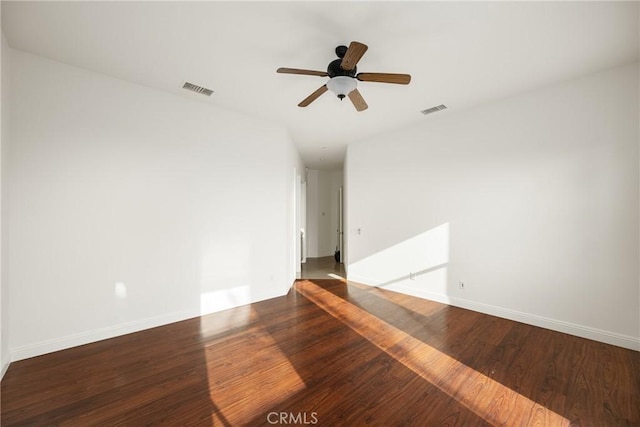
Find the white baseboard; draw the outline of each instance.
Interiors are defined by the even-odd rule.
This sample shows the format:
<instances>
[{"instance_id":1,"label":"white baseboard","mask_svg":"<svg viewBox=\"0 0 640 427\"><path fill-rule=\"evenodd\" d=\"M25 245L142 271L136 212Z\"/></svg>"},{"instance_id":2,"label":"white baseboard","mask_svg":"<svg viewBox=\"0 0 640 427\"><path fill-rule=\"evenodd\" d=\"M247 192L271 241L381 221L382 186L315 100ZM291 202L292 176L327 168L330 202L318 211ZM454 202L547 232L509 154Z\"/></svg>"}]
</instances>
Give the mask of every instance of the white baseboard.
<instances>
[{"instance_id":1,"label":"white baseboard","mask_svg":"<svg viewBox=\"0 0 640 427\"><path fill-rule=\"evenodd\" d=\"M221 305L207 309L203 306L198 309L188 310L167 314L103 328L43 341L10 349L10 358L11 362L17 361L50 353L115 337L177 322L212 313L263 300L285 295L293 284L293 280L289 287L279 292L266 293L260 296L246 300L237 300L241 303Z\"/></svg>"},{"instance_id":2,"label":"white baseboard","mask_svg":"<svg viewBox=\"0 0 640 427\"><path fill-rule=\"evenodd\" d=\"M139 331L199 316L197 312L178 312L165 315L163 315L99 329L89 331L44 341L11 349L11 361L13 362L42 355L53 352L70 348Z\"/></svg>"},{"instance_id":3,"label":"white baseboard","mask_svg":"<svg viewBox=\"0 0 640 427\"><path fill-rule=\"evenodd\" d=\"M2 361L2 366L0 374L0 381L4 376L10 365L10 362L8 361Z\"/></svg>"},{"instance_id":4,"label":"white baseboard","mask_svg":"<svg viewBox=\"0 0 640 427\"><path fill-rule=\"evenodd\" d=\"M414 296L474 311L556 331L633 350L640 351L640 338L625 335L586 326L560 320L523 312L452 296L415 289L397 284L382 287L389 290ZM358 276L349 276L348 280L370 286L378 287L380 284L373 280Z\"/></svg>"}]
</instances>

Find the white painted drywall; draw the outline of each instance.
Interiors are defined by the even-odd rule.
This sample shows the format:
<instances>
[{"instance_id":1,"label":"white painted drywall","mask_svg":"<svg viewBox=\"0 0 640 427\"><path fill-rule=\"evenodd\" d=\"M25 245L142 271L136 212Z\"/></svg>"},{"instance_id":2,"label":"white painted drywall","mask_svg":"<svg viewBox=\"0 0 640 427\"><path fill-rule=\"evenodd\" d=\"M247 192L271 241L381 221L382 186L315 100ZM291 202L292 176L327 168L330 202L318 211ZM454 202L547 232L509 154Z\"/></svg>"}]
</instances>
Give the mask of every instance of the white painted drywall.
<instances>
[{"instance_id":1,"label":"white painted drywall","mask_svg":"<svg viewBox=\"0 0 640 427\"><path fill-rule=\"evenodd\" d=\"M293 230L296 170L302 170L300 159L283 127L226 111L203 102L195 93L192 100L114 79L11 49L10 135L6 161L8 183L9 248L8 281L10 296L10 347L14 360L284 294L295 277Z\"/></svg>"},{"instance_id":2,"label":"white painted drywall","mask_svg":"<svg viewBox=\"0 0 640 427\"><path fill-rule=\"evenodd\" d=\"M344 179L343 171L341 170L331 170L329 176L330 187L329 185L330 210L331 214L330 219L330 227L328 235L330 238L330 247L329 245L330 255L334 255L335 251L339 245L339 240L338 236L340 208L339 199L340 188L343 187Z\"/></svg>"},{"instance_id":3,"label":"white painted drywall","mask_svg":"<svg viewBox=\"0 0 640 427\"><path fill-rule=\"evenodd\" d=\"M444 112L425 118L423 124L350 145L347 154L349 278L457 305L640 350L639 231L639 71L637 63L591 75L457 113Z\"/></svg>"},{"instance_id":4,"label":"white painted drywall","mask_svg":"<svg viewBox=\"0 0 640 427\"><path fill-rule=\"evenodd\" d=\"M318 193L319 179L318 177L319 171L310 169L306 173L307 188L306 203L306 236L307 256L313 258L318 257L319 245L318 240L320 231L318 221L319 206Z\"/></svg>"},{"instance_id":5,"label":"white painted drywall","mask_svg":"<svg viewBox=\"0 0 640 427\"><path fill-rule=\"evenodd\" d=\"M308 257L318 257L333 256L337 245L338 209L338 190L343 184L343 170L316 170L310 169L307 174L307 219L308 241Z\"/></svg>"},{"instance_id":6,"label":"white painted drywall","mask_svg":"<svg viewBox=\"0 0 640 427\"><path fill-rule=\"evenodd\" d=\"M350 219L348 214L349 210L350 196L348 180L349 176L348 169L348 160L349 152L347 151L345 155L342 172L343 172L343 249L342 260L345 270L345 274L348 275L349 259L349 247L350 231L351 229L349 221Z\"/></svg>"},{"instance_id":7,"label":"white painted drywall","mask_svg":"<svg viewBox=\"0 0 640 427\"><path fill-rule=\"evenodd\" d=\"M307 231L307 191L306 174L306 170L302 175L301 191L300 210L299 214L300 216L299 232L301 233L301 263L305 263L306 261L308 249L307 248L307 238L308 240Z\"/></svg>"},{"instance_id":8,"label":"white painted drywall","mask_svg":"<svg viewBox=\"0 0 640 427\"><path fill-rule=\"evenodd\" d=\"M4 268L6 261L6 216L5 212L6 206L5 200L6 196L4 175L5 171L4 162L5 162L4 147L8 140L8 114L9 110L7 105L8 101L9 83L9 49L8 44L0 28L0 33L1 37L0 46L0 114L1 121L0 126L0 380L10 365L8 314L8 295L6 283L6 269Z\"/></svg>"}]
</instances>

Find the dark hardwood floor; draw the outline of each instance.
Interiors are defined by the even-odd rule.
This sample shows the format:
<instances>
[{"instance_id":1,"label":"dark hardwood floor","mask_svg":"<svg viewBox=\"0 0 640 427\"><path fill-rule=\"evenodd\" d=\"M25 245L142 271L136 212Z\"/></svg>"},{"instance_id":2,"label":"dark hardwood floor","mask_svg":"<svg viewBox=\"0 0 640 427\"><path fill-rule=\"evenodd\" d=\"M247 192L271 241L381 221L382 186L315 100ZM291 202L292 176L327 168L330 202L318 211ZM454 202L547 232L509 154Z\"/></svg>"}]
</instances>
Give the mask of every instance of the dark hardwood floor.
<instances>
[{"instance_id":1,"label":"dark hardwood floor","mask_svg":"<svg viewBox=\"0 0 640 427\"><path fill-rule=\"evenodd\" d=\"M547 425L606 426L640 425L640 356L637 352L375 288L334 280L301 280L287 296L30 359L12 363L1 384L1 426L59 425L63 426L168 425L234 426L238 425L401 426Z\"/></svg>"}]
</instances>

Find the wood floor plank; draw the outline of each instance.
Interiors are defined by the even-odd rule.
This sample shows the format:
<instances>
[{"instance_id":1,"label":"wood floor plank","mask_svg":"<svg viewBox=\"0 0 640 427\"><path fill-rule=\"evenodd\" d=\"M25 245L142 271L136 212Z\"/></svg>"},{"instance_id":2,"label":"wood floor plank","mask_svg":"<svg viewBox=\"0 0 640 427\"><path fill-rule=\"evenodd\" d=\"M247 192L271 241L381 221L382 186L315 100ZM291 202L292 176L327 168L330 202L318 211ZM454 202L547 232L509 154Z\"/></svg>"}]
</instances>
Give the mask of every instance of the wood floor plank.
<instances>
[{"instance_id":1,"label":"wood floor plank","mask_svg":"<svg viewBox=\"0 0 640 427\"><path fill-rule=\"evenodd\" d=\"M338 280L300 280L287 296L13 363L1 383L1 424L5 426L103 426L186 425L201 426L272 425L273 417L289 416L300 425L317 419L317 425L389 425L441 426L523 425L640 426L640 354L633 351L384 290Z\"/></svg>"}]
</instances>

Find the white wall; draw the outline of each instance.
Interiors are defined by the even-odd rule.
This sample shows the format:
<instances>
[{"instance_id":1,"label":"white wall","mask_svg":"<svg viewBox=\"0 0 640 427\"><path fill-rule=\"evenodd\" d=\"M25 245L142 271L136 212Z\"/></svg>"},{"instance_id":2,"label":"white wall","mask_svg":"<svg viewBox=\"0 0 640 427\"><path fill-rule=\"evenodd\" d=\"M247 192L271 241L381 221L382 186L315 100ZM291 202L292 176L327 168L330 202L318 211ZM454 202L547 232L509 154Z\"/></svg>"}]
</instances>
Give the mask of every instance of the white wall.
<instances>
[{"instance_id":1,"label":"white wall","mask_svg":"<svg viewBox=\"0 0 640 427\"><path fill-rule=\"evenodd\" d=\"M295 229L295 175L301 168L300 159L283 128L222 110L202 102L166 94L11 49L11 125L7 155L9 237L10 345L14 360L284 294L295 277L293 233Z\"/></svg>"},{"instance_id":2,"label":"white wall","mask_svg":"<svg viewBox=\"0 0 640 427\"><path fill-rule=\"evenodd\" d=\"M299 216L300 215L298 231L304 233L304 236L302 236L300 252L301 257L301 263L305 263L308 255L307 241L308 237L307 226L307 191L306 172L303 172L301 179L302 180L301 187L300 195L301 195ZM301 265L298 267L301 272Z\"/></svg>"},{"instance_id":3,"label":"white wall","mask_svg":"<svg viewBox=\"0 0 640 427\"><path fill-rule=\"evenodd\" d=\"M338 209L338 190L343 184L343 170L314 170L310 169L307 174L307 248L309 257L318 257L333 256L337 245Z\"/></svg>"},{"instance_id":4,"label":"white wall","mask_svg":"<svg viewBox=\"0 0 640 427\"><path fill-rule=\"evenodd\" d=\"M347 164L349 244L349 279L376 285L631 348L640 349L639 232L639 74L638 63L595 74L469 110L425 118L423 124L348 146Z\"/></svg>"},{"instance_id":5,"label":"white wall","mask_svg":"<svg viewBox=\"0 0 640 427\"><path fill-rule=\"evenodd\" d=\"M329 255L334 255L335 251L339 244L337 231L339 227L339 193L340 187L343 187L344 181L344 177L343 170L332 170L329 174L329 184L330 210L331 214L330 219L330 227L328 235L330 239L329 244L330 251Z\"/></svg>"},{"instance_id":6,"label":"white wall","mask_svg":"<svg viewBox=\"0 0 640 427\"><path fill-rule=\"evenodd\" d=\"M5 163L4 148L8 140L8 114L9 110L7 106L9 89L9 55L8 44L0 28L0 104L0 115L1 119L0 128L0 379L3 376L10 363L9 342L8 313L8 295L5 276L7 271L4 267L6 263L6 220L7 216L5 213L6 205L5 200L6 196L5 185L6 181L4 177L5 172L4 161Z\"/></svg>"},{"instance_id":7,"label":"white wall","mask_svg":"<svg viewBox=\"0 0 640 427\"><path fill-rule=\"evenodd\" d=\"M345 269L345 273L348 277L349 257L349 241L352 228L349 222L350 219L348 214L349 210L350 196L348 179L349 177L348 167L349 163L348 159L349 153L347 149L343 165L343 242L343 246L342 261Z\"/></svg>"},{"instance_id":8,"label":"white wall","mask_svg":"<svg viewBox=\"0 0 640 427\"><path fill-rule=\"evenodd\" d=\"M319 232L318 215L319 211L318 202L318 171L314 170L308 169L306 173L306 228L306 243L307 257L318 258L318 240Z\"/></svg>"}]
</instances>

